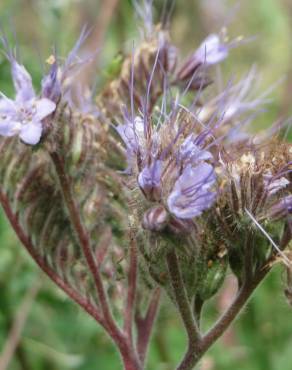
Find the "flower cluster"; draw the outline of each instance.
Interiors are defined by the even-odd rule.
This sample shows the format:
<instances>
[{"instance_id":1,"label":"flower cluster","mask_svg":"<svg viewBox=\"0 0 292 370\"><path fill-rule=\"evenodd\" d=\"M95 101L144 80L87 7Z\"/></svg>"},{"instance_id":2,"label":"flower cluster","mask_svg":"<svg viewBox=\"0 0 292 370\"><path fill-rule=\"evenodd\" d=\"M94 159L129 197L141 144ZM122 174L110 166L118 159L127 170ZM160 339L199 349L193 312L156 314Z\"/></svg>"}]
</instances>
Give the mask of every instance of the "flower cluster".
<instances>
[{"instance_id":1,"label":"flower cluster","mask_svg":"<svg viewBox=\"0 0 292 370\"><path fill-rule=\"evenodd\" d=\"M256 71L253 67L246 77L237 83L229 85L223 92L201 105L193 104L190 109L183 106L182 102L184 95L169 103L165 102L168 93L164 91L162 106L169 104L172 112L161 111L159 118L149 111L149 107L141 106L138 114L134 115L133 104L131 114L124 108L123 121L116 126L116 130L125 144L128 166L126 173L134 177L137 185L148 202L142 223L144 228L153 231L169 230L177 232L190 230L194 219L213 206L216 200L220 203L225 193L222 188L219 195L217 184L223 183L226 172L233 178L234 186L240 194L248 189L239 190L240 176L235 169L231 158L223 161L223 154L234 151L234 142L249 148L253 140L252 136L243 130L259 110L259 106L267 103L267 93L258 98L250 99L251 88L256 80ZM176 76L175 81L186 81L189 89L193 87L192 83L205 68L221 62L228 56L229 51L236 43L224 44L218 35L213 34L206 38L193 54L169 73ZM285 177L268 179L270 172L266 169L263 176L271 193L275 193L289 182ZM244 148L239 151L243 162L251 156ZM148 92L155 83L150 78ZM155 68L159 68L154 65L152 75L155 75ZM130 93L134 94L134 85ZM170 43L167 47L174 49ZM207 87L201 84L200 89ZM195 101L199 100L200 90L198 96ZM245 205L242 205L243 214ZM144 100L149 101L148 96Z\"/></svg>"},{"instance_id":2,"label":"flower cluster","mask_svg":"<svg viewBox=\"0 0 292 370\"><path fill-rule=\"evenodd\" d=\"M162 122L153 122L147 117L138 116L133 119L127 119L125 124L117 125L117 130L124 142L127 151L128 169L137 179L137 184L147 200L152 203L159 203L160 210L164 209L156 225L149 221L149 213L156 212L155 208L148 211L144 219L144 227L151 230L162 229L166 224L167 219L171 216L176 221L190 220L199 215L213 204L216 194L214 187L216 180L214 166L210 163L213 159L211 152L205 149L206 132L196 135L192 132L193 123L187 124L178 112L178 116ZM164 221L160 219L164 214Z\"/></svg>"}]
</instances>

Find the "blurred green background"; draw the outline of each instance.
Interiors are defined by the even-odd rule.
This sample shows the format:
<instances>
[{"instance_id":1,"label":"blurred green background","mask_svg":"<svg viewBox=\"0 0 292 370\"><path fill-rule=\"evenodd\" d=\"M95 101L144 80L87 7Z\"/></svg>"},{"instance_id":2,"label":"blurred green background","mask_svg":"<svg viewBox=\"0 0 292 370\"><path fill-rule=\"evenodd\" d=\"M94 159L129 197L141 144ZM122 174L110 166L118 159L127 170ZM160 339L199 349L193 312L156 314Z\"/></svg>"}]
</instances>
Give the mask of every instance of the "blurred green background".
<instances>
[{"instance_id":1,"label":"blurred green background","mask_svg":"<svg viewBox=\"0 0 292 370\"><path fill-rule=\"evenodd\" d=\"M90 370L117 370L121 368L118 356L108 338L99 327L73 304L41 273L20 246L3 215L0 212L0 354L16 320L23 320L25 326L19 343L7 370L63 370L67 369ZM281 78L286 78L272 93L273 100L268 110L259 121L258 126L266 127L275 120L292 114L292 0L245 0L241 2L217 0L177 0L173 9L171 32L174 41L186 54L195 48L208 33L219 31L222 26L227 25L231 38L240 35L257 37L254 41L233 51L223 68L225 74L239 78L255 63L258 68L262 91ZM60 54L65 56L72 46L84 24L94 27L88 42L88 48L99 48L97 73L102 76L102 71L119 51L131 47L132 40L137 37L137 20L134 16L131 0L0 0L0 24L11 39L15 39L23 62L38 83L41 76L44 62L55 46ZM283 293L284 285L283 274L277 266L274 271L259 289L247 308L225 338L217 343L208 353L201 366L201 370L292 370L292 308L287 303ZM172 370L184 351L185 339L183 330L169 302L165 299L151 345L148 370ZM208 311L205 325L211 322L229 297L233 283L229 281L222 296L216 297ZM13 93L8 63L0 53L0 90L9 95ZM155 0L156 16L163 7L163 1ZM24 313L27 308L28 315L19 316L20 312ZM37 291L36 297L31 296Z\"/></svg>"}]
</instances>

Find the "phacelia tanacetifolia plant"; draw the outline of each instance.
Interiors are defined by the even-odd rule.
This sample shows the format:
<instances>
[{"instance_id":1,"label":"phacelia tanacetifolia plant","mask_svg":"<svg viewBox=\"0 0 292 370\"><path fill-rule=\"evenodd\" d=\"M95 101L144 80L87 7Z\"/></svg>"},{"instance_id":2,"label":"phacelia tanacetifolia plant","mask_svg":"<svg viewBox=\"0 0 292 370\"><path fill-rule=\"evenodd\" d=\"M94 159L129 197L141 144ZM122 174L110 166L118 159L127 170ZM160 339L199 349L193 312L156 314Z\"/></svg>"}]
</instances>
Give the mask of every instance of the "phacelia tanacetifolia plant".
<instances>
[{"instance_id":1,"label":"phacelia tanacetifolia plant","mask_svg":"<svg viewBox=\"0 0 292 370\"><path fill-rule=\"evenodd\" d=\"M292 197L292 146L280 137L280 124L263 133L251 134L249 129L267 101L266 94L254 99L252 88L256 79L254 67L240 82L229 82L219 94L212 79L212 67L224 61L240 41L224 42L220 34L210 34L188 58L182 59L177 48L172 44L167 30L161 25L154 27L149 20L149 6L146 2L147 27L144 38L122 61L116 74L92 101L76 85L76 75L91 61L77 58L78 49L86 36L85 31L65 61L60 63L56 55L49 57L49 71L43 78L39 94L35 93L29 73L18 61L4 38L3 43L10 64L16 94L14 100L1 93L0 106L0 200L4 211L19 239L40 268L73 300L98 322L110 336L119 351L125 370L141 370L146 367L147 350L162 296L164 305L174 304L183 323L188 340L188 346L177 370L193 369L205 353L232 323L257 287L276 263L280 262L291 276L290 256ZM204 306L220 289L229 270L238 280L238 292L227 310L206 333L202 332L200 323Z\"/></svg>"}]
</instances>

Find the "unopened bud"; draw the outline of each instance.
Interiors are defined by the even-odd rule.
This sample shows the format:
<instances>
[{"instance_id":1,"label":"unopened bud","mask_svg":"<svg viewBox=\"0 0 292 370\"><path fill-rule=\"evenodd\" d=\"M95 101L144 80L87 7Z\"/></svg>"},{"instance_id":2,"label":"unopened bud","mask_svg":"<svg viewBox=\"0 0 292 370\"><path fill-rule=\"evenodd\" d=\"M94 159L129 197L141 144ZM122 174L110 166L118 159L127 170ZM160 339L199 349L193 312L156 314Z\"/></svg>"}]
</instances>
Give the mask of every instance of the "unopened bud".
<instances>
[{"instance_id":1,"label":"unopened bud","mask_svg":"<svg viewBox=\"0 0 292 370\"><path fill-rule=\"evenodd\" d=\"M51 66L51 68L49 74L44 77L42 81L42 96L47 98L51 100L56 103L60 100L61 94L61 87L60 82L58 78L58 66L56 62L54 62Z\"/></svg>"},{"instance_id":2,"label":"unopened bud","mask_svg":"<svg viewBox=\"0 0 292 370\"><path fill-rule=\"evenodd\" d=\"M142 223L143 228L150 231L160 231L166 226L168 219L168 214L166 210L163 206L160 205L152 208L147 211L144 215Z\"/></svg>"},{"instance_id":3,"label":"unopened bud","mask_svg":"<svg viewBox=\"0 0 292 370\"><path fill-rule=\"evenodd\" d=\"M138 183L146 198L151 201L159 201L161 197L161 182L162 162L159 160L155 160L150 166L146 166L140 173L138 177Z\"/></svg>"}]
</instances>

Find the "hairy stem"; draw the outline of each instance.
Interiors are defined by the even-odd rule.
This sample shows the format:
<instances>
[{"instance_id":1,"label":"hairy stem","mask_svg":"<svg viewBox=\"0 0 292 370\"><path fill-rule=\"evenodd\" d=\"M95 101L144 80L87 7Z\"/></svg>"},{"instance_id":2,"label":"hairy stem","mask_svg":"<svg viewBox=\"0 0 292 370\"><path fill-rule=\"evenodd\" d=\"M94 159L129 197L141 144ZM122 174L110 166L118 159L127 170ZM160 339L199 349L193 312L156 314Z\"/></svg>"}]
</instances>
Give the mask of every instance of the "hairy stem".
<instances>
[{"instance_id":1,"label":"hairy stem","mask_svg":"<svg viewBox=\"0 0 292 370\"><path fill-rule=\"evenodd\" d=\"M169 273L174 294L176 303L178 308L186 330L188 337L189 342L189 346L193 348L197 345L200 340L200 333L196 322L192 313L191 305L188 299L180 269L179 264L175 250L173 249L166 256Z\"/></svg>"},{"instance_id":2,"label":"hairy stem","mask_svg":"<svg viewBox=\"0 0 292 370\"><path fill-rule=\"evenodd\" d=\"M58 177L64 200L71 222L73 230L74 230L86 260L88 266L93 276L105 324L105 328L118 347L122 356L125 368L128 370L140 370L140 365L138 357L132 344L128 339L129 339L120 329L115 322L112 315L100 272L92 252L89 235L82 222L78 208L73 197L70 181L66 174L63 159L55 152L50 153L50 154ZM132 249L132 258L130 270L130 275L131 285L130 290L136 283L136 271L137 267L136 254L134 254ZM128 301L131 313L132 311L135 299L135 288L134 291L129 293ZM134 316L130 313L131 318ZM133 324L127 324L131 326Z\"/></svg>"},{"instance_id":3,"label":"hairy stem","mask_svg":"<svg viewBox=\"0 0 292 370\"><path fill-rule=\"evenodd\" d=\"M130 238L129 261L128 283L127 296L124 317L125 317L124 322L124 330L128 338L129 342L133 345L133 326L135 305L137 285L137 270L138 266L137 255L137 247L133 233L130 230Z\"/></svg>"},{"instance_id":4,"label":"hairy stem","mask_svg":"<svg viewBox=\"0 0 292 370\"><path fill-rule=\"evenodd\" d=\"M142 368L138 360L130 351L127 351L122 353L123 364L124 366L124 370L142 370Z\"/></svg>"},{"instance_id":5,"label":"hairy stem","mask_svg":"<svg viewBox=\"0 0 292 370\"><path fill-rule=\"evenodd\" d=\"M19 222L17 215L12 210L8 199L0 186L0 203L11 225L19 239L33 259L35 260L38 265L58 287L62 289L69 297L79 305L103 327L112 338L119 348L124 364L126 370L142 370L137 356L133 350L129 349L125 337L121 334L115 335L105 320L98 308L92 305L90 301L69 285L52 269L47 264L44 260L41 255L38 254L37 249L33 244L29 236L27 236Z\"/></svg>"},{"instance_id":6,"label":"hairy stem","mask_svg":"<svg viewBox=\"0 0 292 370\"><path fill-rule=\"evenodd\" d=\"M147 351L155 320L159 308L159 304L160 298L161 293L158 287L153 293L152 297L149 304L146 314L144 318L140 317L137 313L136 318L136 324L138 333L137 334L137 349L139 357L141 363L144 364Z\"/></svg>"},{"instance_id":7,"label":"hairy stem","mask_svg":"<svg viewBox=\"0 0 292 370\"><path fill-rule=\"evenodd\" d=\"M197 323L199 330L200 328L201 317L204 301L201 300L199 296L196 296L193 303L193 313Z\"/></svg>"},{"instance_id":8,"label":"hairy stem","mask_svg":"<svg viewBox=\"0 0 292 370\"><path fill-rule=\"evenodd\" d=\"M30 238L26 234L19 223L17 215L11 210L10 204L8 199L0 187L0 202L5 213L11 225L19 239L33 259L35 260L38 265L60 289L61 289L73 300L78 304L91 316L104 327L105 325L104 321L100 313L97 308L92 305L87 299L82 296L74 289L69 285L53 270L47 265L43 259L37 252L37 248L35 248Z\"/></svg>"},{"instance_id":9,"label":"hairy stem","mask_svg":"<svg viewBox=\"0 0 292 370\"><path fill-rule=\"evenodd\" d=\"M270 267L267 267L258 272L254 279L250 283L246 283L242 286L234 300L226 311L213 327L209 331L204 337L201 346L201 350L204 351L212 345L224 332L240 312L247 302L251 296L254 291L262 281L267 274L270 270Z\"/></svg>"},{"instance_id":10,"label":"hairy stem","mask_svg":"<svg viewBox=\"0 0 292 370\"><path fill-rule=\"evenodd\" d=\"M229 307L210 330L208 331L199 344L199 348L190 347L185 355L183 360L176 370L192 370L204 354L225 331L230 325L240 312L247 302L256 288L262 281L266 275L270 271L270 267L266 267L264 268L257 273L252 281L248 281L243 284L237 294L234 300Z\"/></svg>"},{"instance_id":11,"label":"hairy stem","mask_svg":"<svg viewBox=\"0 0 292 370\"><path fill-rule=\"evenodd\" d=\"M128 350L123 333L119 329L114 320L111 312L102 280L97 264L92 252L89 236L87 231L83 225L78 208L74 200L71 187L70 179L67 177L63 160L57 152L51 152L50 154L57 175L64 200L69 216L73 230L76 234L77 239L85 257L88 267L92 274L99 299L100 304L107 331L121 350Z\"/></svg>"}]
</instances>

